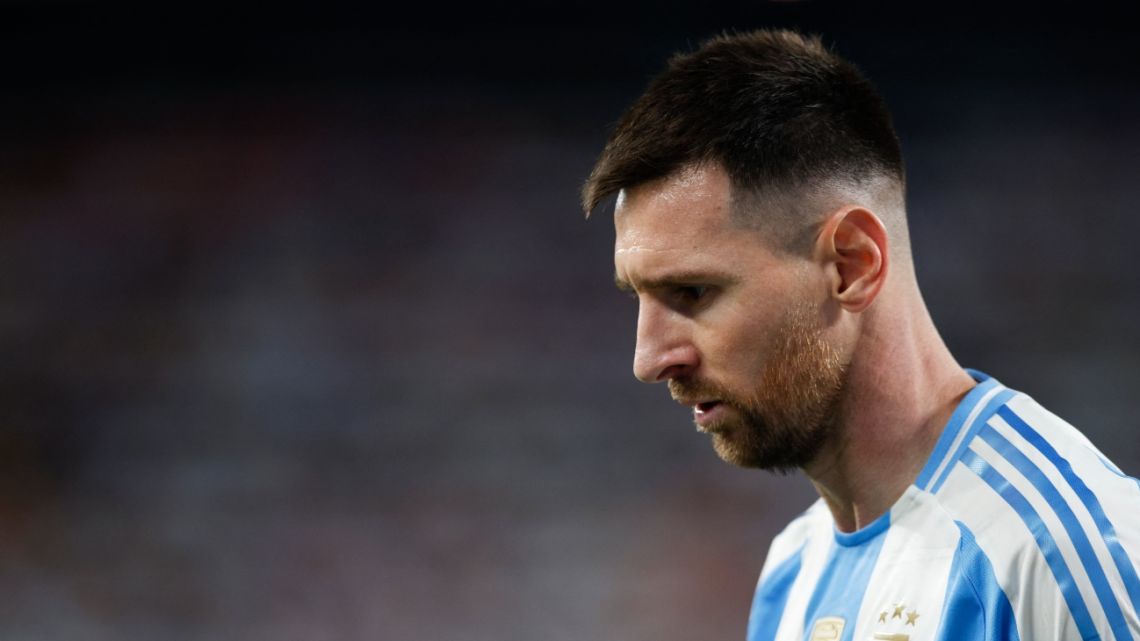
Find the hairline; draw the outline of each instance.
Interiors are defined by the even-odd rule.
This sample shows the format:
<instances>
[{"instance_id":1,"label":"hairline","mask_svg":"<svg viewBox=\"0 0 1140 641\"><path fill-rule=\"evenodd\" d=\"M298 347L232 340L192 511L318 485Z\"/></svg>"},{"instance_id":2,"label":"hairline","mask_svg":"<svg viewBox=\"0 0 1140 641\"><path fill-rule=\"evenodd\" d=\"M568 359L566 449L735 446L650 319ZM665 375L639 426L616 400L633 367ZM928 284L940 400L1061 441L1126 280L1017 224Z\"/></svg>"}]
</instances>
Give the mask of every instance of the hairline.
<instances>
[{"instance_id":1,"label":"hairline","mask_svg":"<svg viewBox=\"0 0 1140 641\"><path fill-rule=\"evenodd\" d=\"M801 180L790 179L775 181L760 187L741 184L732 174L724 162L716 158L685 160L663 175L621 186L604 196L602 200L657 182L664 182L678 177L684 173L716 166L727 174L729 182L729 220L734 227L743 231L765 232L767 245L773 250L785 254L801 254L809 251L820 224L830 212L845 205L859 205L874 212L888 228L900 226L903 239L907 236L904 204L905 184L902 178L885 169L877 169L859 178L837 174L812 176ZM893 192L886 197L895 202L885 202L883 191Z\"/></svg>"}]
</instances>

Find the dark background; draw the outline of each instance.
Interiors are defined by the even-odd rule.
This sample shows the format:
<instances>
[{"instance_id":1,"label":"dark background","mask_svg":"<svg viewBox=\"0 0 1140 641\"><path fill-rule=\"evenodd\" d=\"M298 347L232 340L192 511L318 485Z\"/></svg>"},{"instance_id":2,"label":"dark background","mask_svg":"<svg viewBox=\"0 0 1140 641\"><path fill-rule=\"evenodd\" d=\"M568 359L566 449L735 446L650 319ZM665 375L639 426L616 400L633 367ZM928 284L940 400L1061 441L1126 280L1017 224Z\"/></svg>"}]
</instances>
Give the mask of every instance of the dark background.
<instances>
[{"instance_id":1,"label":"dark background","mask_svg":"<svg viewBox=\"0 0 1140 641\"><path fill-rule=\"evenodd\" d=\"M1140 280L1132 247L1140 230L1140 97L1135 40L1122 11L1086 3L1059 8L951 5L906 10L881 3L707 2L621 5L431 5L352 12L178 5L157 11L7 4L0 26L0 526L0 637L18 639L407 639L742 639L751 592L771 537L815 497L806 481L734 469L720 462L663 388L638 385L630 374L636 308L612 289L612 228L606 211L584 222L576 193L613 123L670 53L724 30L789 25L816 32L867 72L891 104L908 161L910 215L918 270L933 316L959 360L1028 393L1082 429L1128 473L1140 473L1138 429Z\"/></svg>"}]
</instances>

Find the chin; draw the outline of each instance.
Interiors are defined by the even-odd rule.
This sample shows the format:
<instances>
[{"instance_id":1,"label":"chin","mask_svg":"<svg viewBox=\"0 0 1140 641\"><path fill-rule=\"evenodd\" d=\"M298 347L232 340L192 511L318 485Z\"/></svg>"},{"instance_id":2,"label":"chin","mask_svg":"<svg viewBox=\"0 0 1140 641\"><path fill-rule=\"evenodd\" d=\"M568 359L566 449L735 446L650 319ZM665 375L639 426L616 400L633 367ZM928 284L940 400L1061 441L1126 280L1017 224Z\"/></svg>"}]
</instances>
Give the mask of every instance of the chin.
<instances>
[{"instance_id":1,"label":"chin","mask_svg":"<svg viewBox=\"0 0 1140 641\"><path fill-rule=\"evenodd\" d=\"M738 431L723 430L711 433L713 449L722 460L735 466L750 469L758 469L782 475L787 475L803 467L807 463L798 459L803 458L802 452L794 452L768 444L763 445L750 438L741 439ZM801 454L798 458L790 454Z\"/></svg>"}]
</instances>

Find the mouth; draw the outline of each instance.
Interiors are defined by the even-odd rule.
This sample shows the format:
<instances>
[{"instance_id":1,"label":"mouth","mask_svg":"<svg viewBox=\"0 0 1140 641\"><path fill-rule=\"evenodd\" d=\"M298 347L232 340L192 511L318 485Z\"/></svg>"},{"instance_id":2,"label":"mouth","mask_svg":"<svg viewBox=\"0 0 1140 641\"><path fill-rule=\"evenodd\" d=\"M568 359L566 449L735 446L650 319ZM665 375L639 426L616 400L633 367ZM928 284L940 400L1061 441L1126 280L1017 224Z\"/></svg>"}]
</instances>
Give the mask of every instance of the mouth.
<instances>
[{"instance_id":1,"label":"mouth","mask_svg":"<svg viewBox=\"0 0 1140 641\"><path fill-rule=\"evenodd\" d=\"M693 419L697 426L698 431L707 432L712 430L722 417L727 407L722 401L715 400L697 402L693 406Z\"/></svg>"},{"instance_id":2,"label":"mouth","mask_svg":"<svg viewBox=\"0 0 1140 641\"><path fill-rule=\"evenodd\" d=\"M694 412L699 415L709 412L722 403L718 400L711 400L709 401L705 401L699 402L693 405Z\"/></svg>"}]
</instances>

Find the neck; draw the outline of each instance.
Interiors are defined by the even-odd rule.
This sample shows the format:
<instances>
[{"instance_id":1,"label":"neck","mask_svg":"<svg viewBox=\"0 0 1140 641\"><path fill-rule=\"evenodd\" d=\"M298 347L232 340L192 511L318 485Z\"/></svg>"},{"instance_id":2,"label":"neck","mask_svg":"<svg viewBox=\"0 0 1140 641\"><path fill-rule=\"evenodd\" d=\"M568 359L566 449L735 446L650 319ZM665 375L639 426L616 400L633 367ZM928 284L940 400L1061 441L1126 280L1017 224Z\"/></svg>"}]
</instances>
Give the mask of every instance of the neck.
<instances>
[{"instance_id":1,"label":"neck","mask_svg":"<svg viewBox=\"0 0 1140 641\"><path fill-rule=\"evenodd\" d=\"M849 532L862 528L888 511L920 473L952 412L975 382L957 363L940 338L915 286L908 296L881 295L877 305L863 313L858 341L848 371L845 394L838 411L837 435L804 470L829 507L839 531Z\"/></svg>"}]
</instances>

